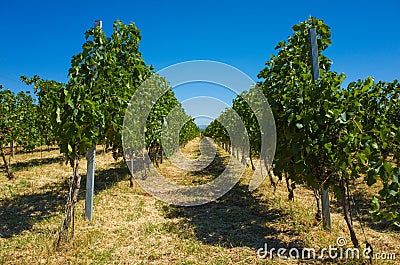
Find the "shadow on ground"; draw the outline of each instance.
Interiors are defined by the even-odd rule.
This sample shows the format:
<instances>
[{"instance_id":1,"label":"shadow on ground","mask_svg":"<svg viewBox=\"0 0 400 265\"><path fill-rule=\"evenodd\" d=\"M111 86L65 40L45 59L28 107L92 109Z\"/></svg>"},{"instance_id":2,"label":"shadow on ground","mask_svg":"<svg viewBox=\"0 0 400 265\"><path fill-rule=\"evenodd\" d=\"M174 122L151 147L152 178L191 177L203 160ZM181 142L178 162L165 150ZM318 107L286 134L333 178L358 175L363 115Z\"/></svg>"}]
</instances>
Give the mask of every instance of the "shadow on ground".
<instances>
[{"instance_id":1,"label":"shadow on ground","mask_svg":"<svg viewBox=\"0 0 400 265\"><path fill-rule=\"evenodd\" d=\"M381 232L386 232L392 229L397 232L399 229L395 227L390 227L390 222L383 220L374 220L369 212L371 209L372 211L371 200L373 198L367 198L362 190L353 190L352 196L355 202L351 201L351 207L353 220L357 222L361 222L363 226L368 227L376 231ZM340 201L335 201L335 207L333 207L332 211L341 214L343 217L343 209ZM362 238L360 235L360 239Z\"/></svg>"},{"instance_id":2,"label":"shadow on ground","mask_svg":"<svg viewBox=\"0 0 400 265\"><path fill-rule=\"evenodd\" d=\"M246 246L256 250L261 247L266 243L271 247L279 248L282 247L286 248L299 247L302 243L295 240L288 242L283 242L277 239L279 234L284 234L289 237L294 236L296 232L291 230L278 230L268 225L268 223L281 222L286 218L285 214L277 210L268 210L268 205L248 191L248 186L242 185L236 185L230 192L218 200L204 205L189 207L163 206L163 212L167 218L183 218L185 221L184 225L188 224L194 228L196 237L204 243L214 245L221 245L227 247L241 247Z\"/></svg>"},{"instance_id":3,"label":"shadow on ground","mask_svg":"<svg viewBox=\"0 0 400 265\"><path fill-rule=\"evenodd\" d=\"M228 248L235 247L248 247L256 250L264 246L265 242L269 247L280 248L280 247L289 248L302 246L302 242L298 242L295 235L296 232L292 230L282 230L269 224L277 222L285 222L286 215L281 211L271 208L267 200L264 200L248 190L248 186L241 183L237 183L232 190L219 199L204 205L187 207L182 207L162 204L161 211L166 218L173 219L177 218L182 220L175 225L182 226L167 232L175 232L181 236L181 231L185 231L185 227L190 227L194 229L195 237L200 241L206 244L223 246ZM213 162L202 171L192 172L191 184L203 184L212 180L221 174L229 160L229 156L223 156L217 152ZM288 242L284 242L279 239L279 234L283 234L289 238Z\"/></svg>"},{"instance_id":4,"label":"shadow on ground","mask_svg":"<svg viewBox=\"0 0 400 265\"><path fill-rule=\"evenodd\" d=\"M59 147L53 146L49 146L41 147L43 148L38 147L32 150L27 150L24 148L23 147L21 148L17 146L15 149L15 154L21 154L32 153L47 152L57 150L59 150ZM8 147L6 150L6 151L7 156L10 152L10 150Z\"/></svg>"},{"instance_id":5,"label":"shadow on ground","mask_svg":"<svg viewBox=\"0 0 400 265\"><path fill-rule=\"evenodd\" d=\"M28 194L16 195L8 199L0 201L0 237L7 238L20 234L24 231L32 228L34 224L48 218L56 215L60 215L64 207L69 184L67 179L58 183L53 183L42 187L36 192L32 194ZM95 177L95 194L100 192L113 186L120 181L126 179L128 172L126 168L120 167L97 171ZM85 176L82 176L82 181L79 199L80 200L85 198ZM120 165L116 163L117 167Z\"/></svg>"},{"instance_id":6,"label":"shadow on ground","mask_svg":"<svg viewBox=\"0 0 400 265\"><path fill-rule=\"evenodd\" d=\"M14 196L9 199L3 200L0 205L0 237L7 238L20 234L25 230L31 229L34 224L41 221L46 218L51 217L58 213L61 209L62 204L65 202L65 196L68 186L65 181L62 183L52 184L43 186L37 193L20 195Z\"/></svg>"},{"instance_id":7,"label":"shadow on ground","mask_svg":"<svg viewBox=\"0 0 400 265\"><path fill-rule=\"evenodd\" d=\"M60 163L63 159L63 157L61 155L57 157L39 158L32 159L25 161L11 162L11 168L13 172L17 172L20 171L25 170L31 167L35 167L43 165L47 165L56 163Z\"/></svg>"}]
</instances>

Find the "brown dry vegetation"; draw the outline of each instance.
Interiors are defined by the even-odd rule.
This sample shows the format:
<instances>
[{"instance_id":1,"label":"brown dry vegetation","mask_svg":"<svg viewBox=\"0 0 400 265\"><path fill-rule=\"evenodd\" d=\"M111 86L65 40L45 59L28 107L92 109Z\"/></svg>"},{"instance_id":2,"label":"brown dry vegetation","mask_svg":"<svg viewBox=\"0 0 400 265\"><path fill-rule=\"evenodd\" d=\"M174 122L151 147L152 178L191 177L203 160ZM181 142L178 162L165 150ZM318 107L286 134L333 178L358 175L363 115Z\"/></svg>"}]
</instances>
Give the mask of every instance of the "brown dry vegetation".
<instances>
[{"instance_id":1,"label":"brown dry vegetation","mask_svg":"<svg viewBox=\"0 0 400 265\"><path fill-rule=\"evenodd\" d=\"M176 207L159 201L138 189L129 189L128 171L121 161L114 161L109 153L97 155L94 212L94 219L91 223L84 220L84 182L76 211L75 237L56 251L54 245L62 219L68 179L72 171L69 166L59 164L60 156L57 149L43 152L19 153L11 161L17 179L9 182L4 174L0 174L0 264L289 264L361 264L364 260L283 260L276 257L264 260L257 258L257 249L267 243L269 248L313 247L318 251L322 248L336 245L336 240L340 235L350 241L338 202L332 201L332 232L325 232L315 220L315 203L312 191L301 186L295 189L295 202L288 201L285 185L280 183L274 195L267 179L255 192L248 191L247 184L253 173L248 168L241 181L226 195L214 202L205 205L192 207ZM375 252L397 253L400 259L400 237L398 233L390 230L385 223L372 221L368 214L370 198L375 191L358 181L354 186L354 193L368 239L374 247ZM178 183L196 185L211 180L223 169L229 158L228 154L218 148L218 156L210 166L201 172L188 172L175 168L166 160L159 168L160 172ZM197 140L187 144L182 151L193 158L199 155ZM359 223L355 219L355 227L360 242L364 241ZM85 175L86 163L81 163L80 174ZM386 263L376 260L376 265ZM397 264L390 260L387 264Z\"/></svg>"}]
</instances>

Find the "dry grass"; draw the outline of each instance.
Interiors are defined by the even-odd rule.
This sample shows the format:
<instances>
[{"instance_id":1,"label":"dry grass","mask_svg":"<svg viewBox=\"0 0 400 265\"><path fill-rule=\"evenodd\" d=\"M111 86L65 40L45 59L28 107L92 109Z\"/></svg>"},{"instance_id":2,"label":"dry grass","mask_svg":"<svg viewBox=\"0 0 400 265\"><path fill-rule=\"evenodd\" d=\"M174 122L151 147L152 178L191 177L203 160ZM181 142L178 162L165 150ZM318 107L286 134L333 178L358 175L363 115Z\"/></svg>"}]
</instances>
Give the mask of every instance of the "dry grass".
<instances>
[{"instance_id":1,"label":"dry grass","mask_svg":"<svg viewBox=\"0 0 400 265\"><path fill-rule=\"evenodd\" d=\"M247 186L252 173L248 168L239 184L226 195L214 202L205 205L192 207L176 207L159 201L139 190L129 188L127 171L120 161L115 162L109 153L97 155L94 222L90 223L83 218L84 204L84 182L76 211L77 215L75 235L74 239L66 243L57 251L54 247L57 231L62 221L67 179L71 173L70 167L58 163L60 155L57 150L16 155L12 162L16 177L16 181L8 181L4 174L0 174L0 264L289 264L302 264L297 260L282 260L278 258L262 260L257 257L257 249L267 243L270 248L313 247L317 249L336 245L337 236L344 236L349 240L347 228L336 202L332 201L332 232L326 232L314 220L315 210L313 193L304 187L296 188L295 202L288 201L285 185L280 183L274 195L267 179L255 192L249 192ZM375 248L375 252L382 251L393 252L400 255L400 237L398 233L389 230L384 223L374 223L368 216L368 201L374 191L366 189L363 183L355 183L355 196L365 227L366 236ZM203 172L185 172L174 167L167 161L160 165L159 171L178 183L196 185L212 180L228 161L227 153L218 149L219 158ZM195 158L199 155L198 142L194 141L185 146L181 151ZM329 260L306 260L304 264L322 264L338 263ZM359 222L354 222L359 240L363 242ZM84 176L86 165L82 160L80 173ZM358 264L364 261L345 261L341 263Z\"/></svg>"}]
</instances>

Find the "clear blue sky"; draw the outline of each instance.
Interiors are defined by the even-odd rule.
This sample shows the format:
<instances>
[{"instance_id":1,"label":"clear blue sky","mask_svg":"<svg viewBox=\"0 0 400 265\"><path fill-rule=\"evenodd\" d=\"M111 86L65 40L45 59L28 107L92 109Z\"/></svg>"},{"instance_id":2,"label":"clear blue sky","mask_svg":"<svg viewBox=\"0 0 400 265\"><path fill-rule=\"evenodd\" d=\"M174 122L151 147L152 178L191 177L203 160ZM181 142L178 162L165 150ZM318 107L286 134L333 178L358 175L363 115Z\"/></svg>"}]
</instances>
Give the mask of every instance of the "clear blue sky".
<instances>
[{"instance_id":1,"label":"clear blue sky","mask_svg":"<svg viewBox=\"0 0 400 265\"><path fill-rule=\"evenodd\" d=\"M172 64L188 60L202 59L220 61L239 68L255 80L258 73L263 67L277 43L292 34L291 26L304 20L311 15L323 19L331 27L333 44L325 54L334 61L333 70L346 73L348 82L371 75L377 80L391 81L399 77L400 61L400 25L399 21L400 1L396 0L370 1L323 1L319 0L295 1L257 1L211 0L195 1L191 0L179 1L74 1L0 1L0 84L15 91L31 89L18 80L20 75L30 76L37 74L44 78L66 82L71 57L80 51L83 43L85 30L93 26L94 20L101 19L106 33L110 35L113 21L119 19L126 23L135 22L142 34L141 51L146 62L159 70ZM230 104L231 93L214 90L213 94ZM187 89L184 93L177 93L178 99L183 100L192 95ZM199 96L198 90L194 95Z\"/></svg>"}]
</instances>

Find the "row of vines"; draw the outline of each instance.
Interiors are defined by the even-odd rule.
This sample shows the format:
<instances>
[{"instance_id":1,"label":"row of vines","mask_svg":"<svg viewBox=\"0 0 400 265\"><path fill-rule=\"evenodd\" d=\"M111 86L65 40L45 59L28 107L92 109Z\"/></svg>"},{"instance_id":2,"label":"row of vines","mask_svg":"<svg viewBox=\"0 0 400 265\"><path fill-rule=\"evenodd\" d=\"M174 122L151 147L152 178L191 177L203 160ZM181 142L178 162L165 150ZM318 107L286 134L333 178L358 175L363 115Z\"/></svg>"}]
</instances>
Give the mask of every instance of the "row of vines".
<instances>
[{"instance_id":1,"label":"row of vines","mask_svg":"<svg viewBox=\"0 0 400 265\"><path fill-rule=\"evenodd\" d=\"M43 130L40 130L39 124L37 123L39 111L34 99L29 93L22 92L14 93L7 89L3 89L0 85L0 151L5 170L9 179L13 179L14 175L10 167L9 162L6 157L6 149L10 148L9 155L13 156L17 147L26 151L32 150L36 147L51 143L52 139L51 132L43 133L42 135Z\"/></svg>"},{"instance_id":2,"label":"row of vines","mask_svg":"<svg viewBox=\"0 0 400 265\"><path fill-rule=\"evenodd\" d=\"M47 80L38 76L30 77L21 77L22 82L33 86L37 101L23 92L15 96L8 90L1 91L1 113L5 119L1 119L0 129L1 151L4 146L14 140L31 144L33 147L53 143L57 144L66 161L72 168L72 174L66 208L66 214L59 236L59 242L73 235L74 229L74 212L81 185L81 176L78 171L81 160L92 147L98 145L103 145L112 150L114 159L122 156L127 163L136 157L126 157L123 152L122 139L122 131L125 113L132 96L141 84L149 77L156 79L160 85L164 86L166 92L153 107L147 119L145 136L146 146L151 158L157 163L163 153L161 134L164 119L172 109L179 108L183 110L166 80L154 72L152 66L146 65L139 50L139 46L141 38L139 29L131 22L128 26L117 20L113 26L113 32L111 37L107 37L99 25L85 32L86 40L80 53L73 56L68 75L69 80L66 84L51 80ZM180 143L183 144L201 134L193 119L187 116L187 121L180 132ZM133 185L133 174L130 180ZM2 104L6 102L11 104Z\"/></svg>"},{"instance_id":3,"label":"row of vines","mask_svg":"<svg viewBox=\"0 0 400 265\"><path fill-rule=\"evenodd\" d=\"M398 113L399 107L400 83L396 80L392 82L377 82L371 77L351 83L346 87L341 87L346 75L331 70L332 61L322 53L331 43L331 30L322 20L311 18L293 27L294 34L276 46L277 54L272 56L266 63L266 67L257 76L262 80L255 87L239 95L234 99L232 108L227 110L207 127L204 133L234 152L243 151L243 147L230 145L228 132L230 128L224 128L219 120L225 120L224 124L229 124L230 112L236 112L243 121L249 136L250 148L250 162L254 169L252 156L260 156L261 131L255 114L245 100L256 89L261 89L268 101L274 116L277 132L277 142L276 151L272 167L276 176L286 181L290 199L294 198L295 185L304 185L314 190L317 208L316 218L321 220L321 204L320 195L322 189L329 189L342 204L344 217L349 229L354 247L359 245L352 223L350 197L350 188L356 179L363 179L368 186L381 185L380 193L373 197L371 214L378 219L386 219L394 226L400 227L400 154L399 150L400 138L400 119ZM312 66L310 58L309 28L317 28L318 57L320 68L320 78L314 82L312 75ZM277 185L272 177L272 184Z\"/></svg>"}]
</instances>

